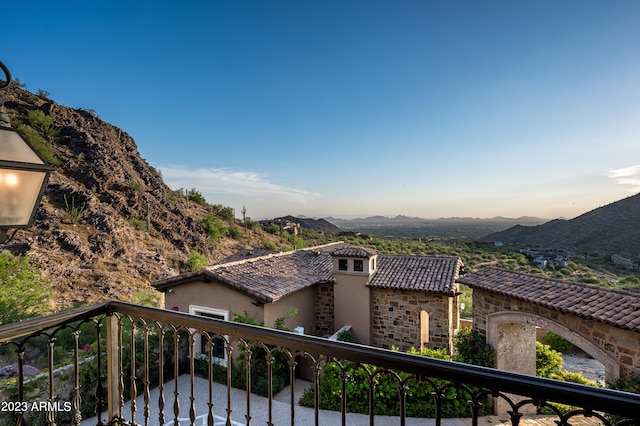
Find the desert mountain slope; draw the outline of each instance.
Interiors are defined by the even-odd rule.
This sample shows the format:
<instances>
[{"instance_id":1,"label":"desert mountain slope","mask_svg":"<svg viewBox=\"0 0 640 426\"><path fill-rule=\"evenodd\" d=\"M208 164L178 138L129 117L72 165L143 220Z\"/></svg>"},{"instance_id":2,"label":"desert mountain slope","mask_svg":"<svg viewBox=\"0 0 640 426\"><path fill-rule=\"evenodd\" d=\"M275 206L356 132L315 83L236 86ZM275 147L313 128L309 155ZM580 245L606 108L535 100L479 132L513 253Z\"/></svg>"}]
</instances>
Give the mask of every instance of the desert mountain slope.
<instances>
[{"instance_id":1,"label":"desert mountain slope","mask_svg":"<svg viewBox=\"0 0 640 426\"><path fill-rule=\"evenodd\" d=\"M640 256L640 193L610 204L600 207L570 220L555 220L536 226L522 226L518 225L501 232L494 233L484 238L509 244L537 246L544 248L553 248L585 252L616 253L636 256Z\"/></svg>"},{"instance_id":2,"label":"desert mountain slope","mask_svg":"<svg viewBox=\"0 0 640 426\"><path fill-rule=\"evenodd\" d=\"M165 185L159 172L142 159L133 139L122 130L103 121L90 112L66 107L12 86L2 92L12 127L34 131L28 124L28 112L40 109L53 118L54 133L44 137L43 148L49 150L56 168L49 182L33 228L18 231L14 239L3 248L16 252L29 253L31 260L53 284L57 310L81 302L93 302L106 299L127 299L133 291L149 288L148 282L176 274L190 251L195 250L208 256L213 263L242 248L251 248L264 237L260 231L247 230L236 240L224 238L215 246L207 235L200 219L212 211L189 200ZM75 218L70 213L74 207L78 214Z\"/></svg>"}]
</instances>

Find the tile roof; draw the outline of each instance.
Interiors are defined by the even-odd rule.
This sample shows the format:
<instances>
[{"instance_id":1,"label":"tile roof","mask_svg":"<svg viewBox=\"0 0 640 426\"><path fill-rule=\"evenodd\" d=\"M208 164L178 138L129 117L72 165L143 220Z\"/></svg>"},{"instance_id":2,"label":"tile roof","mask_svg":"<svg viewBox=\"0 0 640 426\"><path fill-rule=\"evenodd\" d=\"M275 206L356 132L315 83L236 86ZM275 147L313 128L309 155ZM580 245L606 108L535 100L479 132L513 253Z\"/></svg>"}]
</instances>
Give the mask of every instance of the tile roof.
<instances>
[{"instance_id":1,"label":"tile roof","mask_svg":"<svg viewBox=\"0 0 640 426\"><path fill-rule=\"evenodd\" d=\"M334 284L333 265L333 255L348 257L367 257L377 254L375 250L365 249L340 242L288 252L271 253L255 257L238 256L240 260L226 259L222 262L198 271L182 274L152 283L156 289L163 291L171 287L198 279L207 282L215 280L254 298L263 303L271 303L291 294L316 284L329 282ZM450 257L425 257L402 255L383 255L378 256L376 272L368 284L369 287L391 288L442 293L452 293L461 264L460 258Z\"/></svg>"},{"instance_id":2,"label":"tile roof","mask_svg":"<svg viewBox=\"0 0 640 426\"><path fill-rule=\"evenodd\" d=\"M383 254L378 257L377 271L368 284L369 287L388 288L450 294L455 293L455 283L462 265L461 260L457 257L395 255Z\"/></svg>"},{"instance_id":3,"label":"tile roof","mask_svg":"<svg viewBox=\"0 0 640 426\"><path fill-rule=\"evenodd\" d=\"M627 291L606 289L581 283L570 282L547 278L542 276L522 273L494 268L483 268L476 272L465 274L457 281L471 287L509 296L513 298L579 317L609 324L619 328L640 332L640 294Z\"/></svg>"},{"instance_id":4,"label":"tile roof","mask_svg":"<svg viewBox=\"0 0 640 426\"><path fill-rule=\"evenodd\" d=\"M333 256L342 257L349 257L368 258L376 255L379 253L375 250L358 246L349 246L339 249L338 249L331 253Z\"/></svg>"}]
</instances>

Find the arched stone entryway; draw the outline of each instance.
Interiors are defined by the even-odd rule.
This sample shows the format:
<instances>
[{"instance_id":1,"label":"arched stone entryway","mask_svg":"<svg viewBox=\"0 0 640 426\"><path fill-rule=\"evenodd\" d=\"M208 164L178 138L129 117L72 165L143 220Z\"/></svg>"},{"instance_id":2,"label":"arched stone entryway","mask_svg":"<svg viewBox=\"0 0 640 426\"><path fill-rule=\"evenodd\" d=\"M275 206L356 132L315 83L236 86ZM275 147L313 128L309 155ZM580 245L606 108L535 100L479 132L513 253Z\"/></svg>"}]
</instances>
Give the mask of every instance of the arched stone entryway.
<instances>
[{"instance_id":1,"label":"arched stone entryway","mask_svg":"<svg viewBox=\"0 0 640 426\"><path fill-rule=\"evenodd\" d=\"M497 351L498 368L531 374L535 374L535 326L541 327L563 337L604 365L606 379L610 381L630 373L640 373L640 293L601 288L584 284L553 279L538 275L522 273L494 268L484 268L476 272L467 274L459 279L460 283L470 286L473 290L473 306L474 328L485 336Z\"/></svg>"},{"instance_id":2,"label":"arched stone entryway","mask_svg":"<svg viewBox=\"0 0 640 426\"><path fill-rule=\"evenodd\" d=\"M496 349L496 367L503 370L535 375L536 350L535 346L536 336L536 327L540 327L552 332L566 339L602 364L605 369L605 376L607 381L612 381L620 376L620 364L613 356L583 336L578 332L548 318L524 312L516 312L504 311L493 313L487 316L487 341Z\"/></svg>"}]
</instances>

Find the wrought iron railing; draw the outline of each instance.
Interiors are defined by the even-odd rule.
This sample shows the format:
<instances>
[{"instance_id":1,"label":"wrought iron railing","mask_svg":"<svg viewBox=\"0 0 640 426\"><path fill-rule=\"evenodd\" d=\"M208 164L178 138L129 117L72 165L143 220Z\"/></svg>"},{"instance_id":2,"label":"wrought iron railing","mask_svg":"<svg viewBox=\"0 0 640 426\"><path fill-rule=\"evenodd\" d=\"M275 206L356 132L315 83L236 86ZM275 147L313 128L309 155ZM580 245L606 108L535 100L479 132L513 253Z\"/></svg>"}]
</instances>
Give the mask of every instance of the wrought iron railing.
<instances>
[{"instance_id":1,"label":"wrought iron railing","mask_svg":"<svg viewBox=\"0 0 640 426\"><path fill-rule=\"evenodd\" d=\"M373 425L381 414L376 405L376 387L384 377L395 383L397 400L395 416L401 426L407 422L408 405L416 401L415 394L410 398L410 383L429 383L431 391L419 402L433 406L436 426L441 424L443 409L450 404L450 390L455 389L455 398L463 399L458 417L470 417L473 425L477 425L479 417L498 400L506 403L512 424L517 426L528 407L549 407L559 425L568 425L578 417L586 417L607 424L640 424L640 395L534 377L359 345L118 302L107 302L0 327L0 355L5 362L14 361L15 378L1 379L0 424L81 425L83 418L92 417L91 424L128 425L198 425L276 423L296 424L302 409L295 400L296 370L304 363L312 377L310 395L312 408L311 423L322 424L320 377L327 362L333 362L340 373L342 403L338 423L350 424L346 396L357 378L365 377L360 385L368 388L368 423ZM287 405L276 404L273 397L275 363L281 363L288 369L289 393ZM252 390L257 370L251 367L259 357L264 359L262 377L267 391L258 408ZM204 353L197 357L196 337L204 339ZM220 366L214 352L221 349L228 367ZM32 376L29 365L38 362L43 371ZM571 407L563 411L551 402ZM240 369L231 368L231 359Z\"/></svg>"}]
</instances>

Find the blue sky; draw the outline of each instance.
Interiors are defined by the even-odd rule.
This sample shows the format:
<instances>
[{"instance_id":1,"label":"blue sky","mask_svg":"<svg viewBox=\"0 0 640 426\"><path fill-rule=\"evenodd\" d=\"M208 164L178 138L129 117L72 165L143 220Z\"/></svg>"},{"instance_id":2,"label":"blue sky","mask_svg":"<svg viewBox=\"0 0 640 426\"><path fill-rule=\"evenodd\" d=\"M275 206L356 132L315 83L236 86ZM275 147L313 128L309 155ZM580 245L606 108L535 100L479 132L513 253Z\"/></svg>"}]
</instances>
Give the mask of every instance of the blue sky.
<instances>
[{"instance_id":1,"label":"blue sky","mask_svg":"<svg viewBox=\"0 0 640 426\"><path fill-rule=\"evenodd\" d=\"M30 91L47 90L55 100L69 107L93 109L101 118L123 129L135 139L142 157L159 170L170 188L197 188L211 203L228 205L256 219L287 214L344 217L400 214L430 218L457 216L474 217L510 216L571 217L640 192L640 2L624 0L606 1L298 1L134 1L54 1L34 0L3 5L0 58Z\"/></svg>"}]
</instances>

